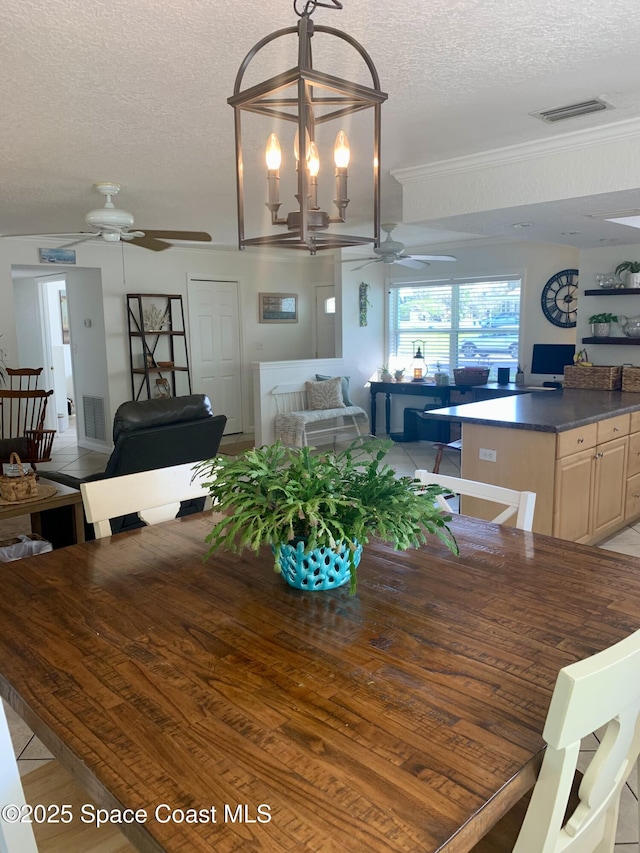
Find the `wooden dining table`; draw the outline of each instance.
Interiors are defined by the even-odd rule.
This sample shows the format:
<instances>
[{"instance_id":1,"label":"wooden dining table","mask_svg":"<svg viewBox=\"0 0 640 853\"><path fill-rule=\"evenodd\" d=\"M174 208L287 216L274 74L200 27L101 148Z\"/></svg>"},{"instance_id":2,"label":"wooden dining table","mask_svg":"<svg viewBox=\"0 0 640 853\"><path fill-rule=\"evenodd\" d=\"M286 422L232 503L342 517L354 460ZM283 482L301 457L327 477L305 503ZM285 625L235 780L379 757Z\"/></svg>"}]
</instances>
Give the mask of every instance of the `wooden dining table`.
<instances>
[{"instance_id":1,"label":"wooden dining table","mask_svg":"<svg viewBox=\"0 0 640 853\"><path fill-rule=\"evenodd\" d=\"M469 518L455 517L452 524L461 552L456 558L437 538L417 550L397 552L379 542L365 545L355 597L345 587L327 592L302 592L291 588L273 570L272 555L218 553L203 561L211 517L200 514L11 563L3 573L0 600L0 693L88 793L86 802L108 810L111 823L130 810L122 832L142 851L241 853L466 852L535 782L544 746L541 734L558 669L611 645L640 627L640 559Z\"/></svg>"}]
</instances>

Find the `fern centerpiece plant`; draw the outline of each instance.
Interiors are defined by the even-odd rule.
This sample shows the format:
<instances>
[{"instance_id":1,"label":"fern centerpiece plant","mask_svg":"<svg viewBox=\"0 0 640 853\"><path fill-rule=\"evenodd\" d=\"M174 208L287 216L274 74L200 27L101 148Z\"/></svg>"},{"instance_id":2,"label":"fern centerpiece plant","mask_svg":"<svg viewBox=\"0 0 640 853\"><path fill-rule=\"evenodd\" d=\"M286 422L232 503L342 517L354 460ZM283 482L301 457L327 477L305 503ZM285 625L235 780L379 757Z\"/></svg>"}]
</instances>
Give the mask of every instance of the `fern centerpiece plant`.
<instances>
[{"instance_id":1,"label":"fern centerpiece plant","mask_svg":"<svg viewBox=\"0 0 640 853\"><path fill-rule=\"evenodd\" d=\"M436 496L445 492L438 486L424 486L409 477L398 477L384 459L393 442L359 438L343 451L313 453L309 447L287 448L281 442L246 451L235 457L218 456L197 465L197 472L209 478L206 483L217 510L223 514L206 538L209 547L207 557L221 547L237 552L248 549L258 553L263 546L271 546L274 554L274 568L291 582L289 560L306 558L309 577L302 583L292 583L302 589L331 588L349 580L351 593L355 593L357 581L356 571L361 547L373 537L386 541L399 551L421 546L430 534L439 537L454 553L458 553L457 543L447 524L450 520L435 503ZM341 582L318 587L314 578L337 571L343 569Z\"/></svg>"}]
</instances>

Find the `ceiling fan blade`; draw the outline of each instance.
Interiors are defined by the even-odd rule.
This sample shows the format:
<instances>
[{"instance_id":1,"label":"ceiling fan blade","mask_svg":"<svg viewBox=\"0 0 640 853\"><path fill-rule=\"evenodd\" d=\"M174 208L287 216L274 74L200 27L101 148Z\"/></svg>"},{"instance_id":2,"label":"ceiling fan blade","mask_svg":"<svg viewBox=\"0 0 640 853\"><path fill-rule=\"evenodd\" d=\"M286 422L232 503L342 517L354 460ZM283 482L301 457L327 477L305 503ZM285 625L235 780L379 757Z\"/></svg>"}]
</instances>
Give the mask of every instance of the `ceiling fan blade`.
<instances>
[{"instance_id":1,"label":"ceiling fan blade","mask_svg":"<svg viewBox=\"0 0 640 853\"><path fill-rule=\"evenodd\" d=\"M366 266L371 264L372 263L380 262L382 260L379 258L374 258L376 259L372 259L368 260L364 263L359 266L352 268L352 271L356 271L361 269Z\"/></svg>"},{"instance_id":2,"label":"ceiling fan blade","mask_svg":"<svg viewBox=\"0 0 640 853\"><path fill-rule=\"evenodd\" d=\"M157 239L153 236L150 236L149 232L145 232L143 237L135 237L126 241L130 245L134 245L157 252L171 248L171 243Z\"/></svg>"},{"instance_id":3,"label":"ceiling fan blade","mask_svg":"<svg viewBox=\"0 0 640 853\"><path fill-rule=\"evenodd\" d=\"M411 253L408 257L418 260L431 261L457 261L457 258L455 256L445 255L429 255L415 254Z\"/></svg>"},{"instance_id":4,"label":"ceiling fan blade","mask_svg":"<svg viewBox=\"0 0 640 853\"><path fill-rule=\"evenodd\" d=\"M163 240L179 240L205 242L211 242L212 236L206 232L178 231L166 231L141 228L147 236Z\"/></svg>"},{"instance_id":5,"label":"ceiling fan blade","mask_svg":"<svg viewBox=\"0 0 640 853\"><path fill-rule=\"evenodd\" d=\"M65 235L68 236L73 236L74 238L71 242L65 243L58 248L68 248L95 238L101 238L102 235L99 233L93 233L84 232L74 235Z\"/></svg>"},{"instance_id":6,"label":"ceiling fan blade","mask_svg":"<svg viewBox=\"0 0 640 853\"><path fill-rule=\"evenodd\" d=\"M425 261L416 260L414 256L410 257L405 257L397 258L393 263L405 266L417 270L429 265L429 263Z\"/></svg>"},{"instance_id":7,"label":"ceiling fan blade","mask_svg":"<svg viewBox=\"0 0 640 853\"><path fill-rule=\"evenodd\" d=\"M68 238L84 236L87 232L67 232L63 233L31 233L9 234L0 234L0 237L30 237L53 238Z\"/></svg>"}]
</instances>

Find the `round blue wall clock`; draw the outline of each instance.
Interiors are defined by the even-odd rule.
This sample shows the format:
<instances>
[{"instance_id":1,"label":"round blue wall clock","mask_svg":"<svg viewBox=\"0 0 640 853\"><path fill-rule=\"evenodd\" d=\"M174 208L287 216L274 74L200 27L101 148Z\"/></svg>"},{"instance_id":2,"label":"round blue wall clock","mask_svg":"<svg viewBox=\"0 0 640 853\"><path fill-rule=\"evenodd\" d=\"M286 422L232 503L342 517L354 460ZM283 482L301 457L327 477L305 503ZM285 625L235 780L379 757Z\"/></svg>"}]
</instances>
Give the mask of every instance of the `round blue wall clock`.
<instances>
[{"instance_id":1,"label":"round blue wall clock","mask_svg":"<svg viewBox=\"0 0 640 853\"><path fill-rule=\"evenodd\" d=\"M559 327L566 328L576 327L577 314L578 269L566 269L557 273L548 280L543 289L541 297L541 307L546 318L553 324Z\"/></svg>"}]
</instances>

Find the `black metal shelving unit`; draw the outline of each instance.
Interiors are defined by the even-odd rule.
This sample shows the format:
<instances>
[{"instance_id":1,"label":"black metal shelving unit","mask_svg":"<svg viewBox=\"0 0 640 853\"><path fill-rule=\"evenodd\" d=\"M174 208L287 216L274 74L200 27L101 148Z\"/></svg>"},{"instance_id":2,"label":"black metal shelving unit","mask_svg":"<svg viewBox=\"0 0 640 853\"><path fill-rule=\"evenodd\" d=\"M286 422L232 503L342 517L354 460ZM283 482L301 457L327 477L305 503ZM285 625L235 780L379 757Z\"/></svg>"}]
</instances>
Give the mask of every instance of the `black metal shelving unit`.
<instances>
[{"instance_id":1,"label":"black metal shelving unit","mask_svg":"<svg viewBox=\"0 0 640 853\"><path fill-rule=\"evenodd\" d=\"M186 386L186 393L191 393L191 382L184 312L182 296L173 294L134 293L126 295L128 324L132 400L142 399L145 391L147 400L153 398L157 379L167 379L172 396L176 396L180 390L180 385ZM145 328L144 312L153 306L164 313L165 319L160 329ZM158 362L171 363L170 367L160 367ZM183 373L186 383L177 378Z\"/></svg>"}]
</instances>

